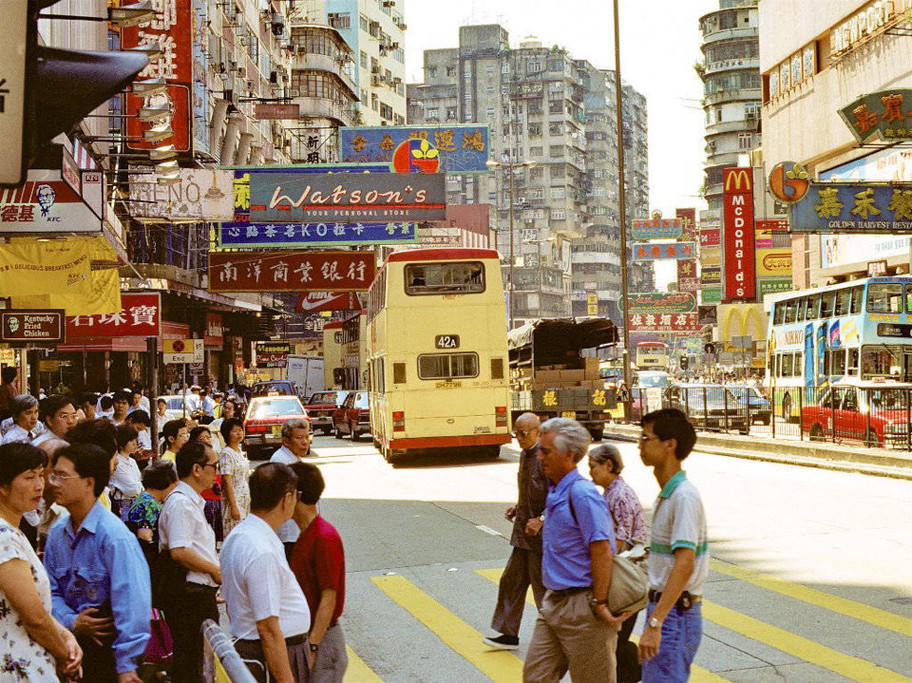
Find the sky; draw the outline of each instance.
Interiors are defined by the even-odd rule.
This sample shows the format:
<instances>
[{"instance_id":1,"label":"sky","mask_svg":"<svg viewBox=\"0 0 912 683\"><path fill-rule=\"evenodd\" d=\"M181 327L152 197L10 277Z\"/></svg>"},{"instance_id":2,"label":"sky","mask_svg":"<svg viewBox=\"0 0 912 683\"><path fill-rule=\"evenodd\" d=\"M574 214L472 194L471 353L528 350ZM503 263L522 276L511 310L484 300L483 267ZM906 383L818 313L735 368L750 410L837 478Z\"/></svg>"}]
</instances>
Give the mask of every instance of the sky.
<instances>
[{"instance_id":1,"label":"sky","mask_svg":"<svg viewBox=\"0 0 912 683\"><path fill-rule=\"evenodd\" d=\"M659 210L666 216L673 216L675 207L705 208L705 202L699 197L704 161L704 116L701 106L702 84L692 66L701 59L699 17L718 8L718 0L619 0L621 29L621 71L623 79L647 97L650 211ZM574 59L586 59L599 68L614 69L613 9L610 0L446 0L405 0L404 13L408 27L406 34L406 74L408 83L423 81L423 50L458 46L458 26L475 24L500 23L509 33L511 47L517 47L526 36L535 36L544 46L559 45L567 48ZM664 282L674 263L666 262L657 267L657 279Z\"/></svg>"}]
</instances>

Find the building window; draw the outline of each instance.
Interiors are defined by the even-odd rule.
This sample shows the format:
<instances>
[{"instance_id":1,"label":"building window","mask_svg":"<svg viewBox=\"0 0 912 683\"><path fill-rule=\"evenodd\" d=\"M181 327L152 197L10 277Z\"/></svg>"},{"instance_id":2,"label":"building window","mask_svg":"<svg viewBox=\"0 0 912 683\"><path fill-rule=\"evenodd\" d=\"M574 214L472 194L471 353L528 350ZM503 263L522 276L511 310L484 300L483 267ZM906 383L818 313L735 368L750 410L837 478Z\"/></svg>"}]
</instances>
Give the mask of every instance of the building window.
<instances>
[{"instance_id":1,"label":"building window","mask_svg":"<svg viewBox=\"0 0 912 683\"><path fill-rule=\"evenodd\" d=\"M493 107L487 109L486 112L487 117L489 121L494 119L495 115L495 110Z\"/></svg>"},{"instance_id":2,"label":"building window","mask_svg":"<svg viewBox=\"0 0 912 683\"><path fill-rule=\"evenodd\" d=\"M752 148L753 139L753 135L750 133L740 133L738 137L739 150L748 150Z\"/></svg>"},{"instance_id":3,"label":"building window","mask_svg":"<svg viewBox=\"0 0 912 683\"><path fill-rule=\"evenodd\" d=\"M381 118L392 121L393 117L393 112L392 107L386 104L382 103L380 105L380 112Z\"/></svg>"},{"instance_id":4,"label":"building window","mask_svg":"<svg viewBox=\"0 0 912 683\"><path fill-rule=\"evenodd\" d=\"M379 111L379 96L376 94L371 94L371 106L374 111Z\"/></svg>"},{"instance_id":5,"label":"building window","mask_svg":"<svg viewBox=\"0 0 912 683\"><path fill-rule=\"evenodd\" d=\"M367 90L361 88L360 93L360 101L365 104L368 102L368 94Z\"/></svg>"},{"instance_id":6,"label":"building window","mask_svg":"<svg viewBox=\"0 0 912 683\"><path fill-rule=\"evenodd\" d=\"M368 68L368 56L366 52L364 51L360 51L360 66L363 68Z\"/></svg>"},{"instance_id":7,"label":"building window","mask_svg":"<svg viewBox=\"0 0 912 683\"><path fill-rule=\"evenodd\" d=\"M426 118L430 120L432 119L436 120L439 119L439 109L435 107L436 108L431 108L427 109Z\"/></svg>"},{"instance_id":8,"label":"building window","mask_svg":"<svg viewBox=\"0 0 912 683\"><path fill-rule=\"evenodd\" d=\"M332 27L339 30L347 30L351 28L351 17L350 13L347 12L343 13L328 13L329 25Z\"/></svg>"},{"instance_id":9,"label":"building window","mask_svg":"<svg viewBox=\"0 0 912 683\"><path fill-rule=\"evenodd\" d=\"M437 68L435 67L427 67L426 71L427 73L427 78L431 79L436 78L437 74Z\"/></svg>"},{"instance_id":10,"label":"building window","mask_svg":"<svg viewBox=\"0 0 912 683\"><path fill-rule=\"evenodd\" d=\"M457 107L448 107L446 111L446 117L447 121L457 121L458 117Z\"/></svg>"},{"instance_id":11,"label":"building window","mask_svg":"<svg viewBox=\"0 0 912 683\"><path fill-rule=\"evenodd\" d=\"M563 145L552 145L549 149L549 156L552 158L563 158L565 150Z\"/></svg>"},{"instance_id":12,"label":"building window","mask_svg":"<svg viewBox=\"0 0 912 683\"><path fill-rule=\"evenodd\" d=\"M566 196L566 189L563 187L551 187L551 199L564 199Z\"/></svg>"},{"instance_id":13,"label":"building window","mask_svg":"<svg viewBox=\"0 0 912 683\"><path fill-rule=\"evenodd\" d=\"M448 77L452 77L456 75L456 67L452 66L447 66L446 69L446 74Z\"/></svg>"},{"instance_id":14,"label":"building window","mask_svg":"<svg viewBox=\"0 0 912 683\"><path fill-rule=\"evenodd\" d=\"M550 213L550 218L553 220L559 220L561 221L565 220L565 209L553 209Z\"/></svg>"},{"instance_id":15,"label":"building window","mask_svg":"<svg viewBox=\"0 0 912 683\"><path fill-rule=\"evenodd\" d=\"M495 87L492 85L490 85L486 87L486 93L489 94L493 94L495 91Z\"/></svg>"},{"instance_id":16,"label":"building window","mask_svg":"<svg viewBox=\"0 0 912 683\"><path fill-rule=\"evenodd\" d=\"M539 61L534 60L527 62L526 67L527 73L538 73L544 71L543 64Z\"/></svg>"},{"instance_id":17,"label":"building window","mask_svg":"<svg viewBox=\"0 0 912 683\"><path fill-rule=\"evenodd\" d=\"M540 157L543 156L543 147L539 146L530 147L530 156Z\"/></svg>"},{"instance_id":18,"label":"building window","mask_svg":"<svg viewBox=\"0 0 912 683\"><path fill-rule=\"evenodd\" d=\"M504 74L509 74L510 72L510 66L508 62L505 62L502 66L500 71Z\"/></svg>"},{"instance_id":19,"label":"building window","mask_svg":"<svg viewBox=\"0 0 912 683\"><path fill-rule=\"evenodd\" d=\"M368 19L364 15L360 15L359 20L360 31L369 32L369 23Z\"/></svg>"},{"instance_id":20,"label":"building window","mask_svg":"<svg viewBox=\"0 0 912 683\"><path fill-rule=\"evenodd\" d=\"M542 123L529 123L528 130L529 136L534 136L538 137L542 135Z\"/></svg>"},{"instance_id":21,"label":"building window","mask_svg":"<svg viewBox=\"0 0 912 683\"><path fill-rule=\"evenodd\" d=\"M487 65L486 66L486 73L490 75L494 73L494 66L493 64L489 64Z\"/></svg>"}]
</instances>

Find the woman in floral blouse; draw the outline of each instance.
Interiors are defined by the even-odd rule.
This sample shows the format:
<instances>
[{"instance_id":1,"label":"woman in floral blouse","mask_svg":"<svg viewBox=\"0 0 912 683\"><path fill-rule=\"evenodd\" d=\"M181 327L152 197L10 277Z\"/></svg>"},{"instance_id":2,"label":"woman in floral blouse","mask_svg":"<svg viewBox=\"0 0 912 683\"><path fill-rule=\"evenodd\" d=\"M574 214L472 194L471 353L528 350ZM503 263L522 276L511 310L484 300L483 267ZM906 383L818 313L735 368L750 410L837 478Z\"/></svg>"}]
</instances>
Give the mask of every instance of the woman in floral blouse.
<instances>
[{"instance_id":1,"label":"woman in floral blouse","mask_svg":"<svg viewBox=\"0 0 912 683\"><path fill-rule=\"evenodd\" d=\"M136 534L151 569L158 551L158 520L165 498L177 486L177 475L171 463L167 461L159 461L148 466L142 473L143 492L138 496L127 514L127 527Z\"/></svg>"},{"instance_id":2,"label":"woman in floral blouse","mask_svg":"<svg viewBox=\"0 0 912 683\"><path fill-rule=\"evenodd\" d=\"M220 455L220 469L223 485L223 525L225 537L250 512L250 493L248 480L250 473L249 460L240 448L244 435L243 423L238 418L226 418L219 428L226 445Z\"/></svg>"},{"instance_id":3,"label":"woman in floral blouse","mask_svg":"<svg viewBox=\"0 0 912 683\"><path fill-rule=\"evenodd\" d=\"M45 484L44 472L48 456L41 450L27 443L13 443L0 446L0 635L0 680L37 682L58 681L58 671L67 681L81 676L82 651L73 634L63 627L51 614L52 603L49 579L43 566L19 528L23 513L37 509Z\"/></svg>"}]
</instances>

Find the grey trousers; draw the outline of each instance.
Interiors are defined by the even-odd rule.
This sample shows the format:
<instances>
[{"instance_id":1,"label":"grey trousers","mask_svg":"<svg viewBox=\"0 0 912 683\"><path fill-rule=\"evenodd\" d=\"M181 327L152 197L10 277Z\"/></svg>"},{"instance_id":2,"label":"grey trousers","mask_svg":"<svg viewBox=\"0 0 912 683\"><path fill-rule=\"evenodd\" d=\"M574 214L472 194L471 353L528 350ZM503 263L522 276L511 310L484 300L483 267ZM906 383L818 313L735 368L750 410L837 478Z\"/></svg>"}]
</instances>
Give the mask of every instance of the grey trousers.
<instances>
[{"instance_id":1,"label":"grey trousers","mask_svg":"<svg viewBox=\"0 0 912 683\"><path fill-rule=\"evenodd\" d=\"M533 637L526 657L523 674L523 683L558 683L569 670L572 683L616 683L616 664L615 653L618 629L614 626L597 619L590 609L589 602L593 592L589 590L559 597L549 590L546 594L537 620Z\"/></svg>"},{"instance_id":2,"label":"grey trousers","mask_svg":"<svg viewBox=\"0 0 912 683\"><path fill-rule=\"evenodd\" d=\"M345 640L341 625L337 623L326 631L320 644L310 676L311 683L342 683L348 664L348 659Z\"/></svg>"},{"instance_id":3,"label":"grey trousers","mask_svg":"<svg viewBox=\"0 0 912 683\"><path fill-rule=\"evenodd\" d=\"M498 633L511 636L518 636L528 588L531 584L536 605L540 610L546 590L542 582L542 554L534 551L513 547L512 552L499 582L498 597L491 625Z\"/></svg>"},{"instance_id":4,"label":"grey trousers","mask_svg":"<svg viewBox=\"0 0 912 683\"><path fill-rule=\"evenodd\" d=\"M269 683L272 679L268 669L265 654L259 641L247 641L239 640L235 642L235 650L245 662L246 666L258 683ZM309 642L305 639L301 643L291 646L286 646L290 666L295 683L309 683L310 679L309 660Z\"/></svg>"}]
</instances>

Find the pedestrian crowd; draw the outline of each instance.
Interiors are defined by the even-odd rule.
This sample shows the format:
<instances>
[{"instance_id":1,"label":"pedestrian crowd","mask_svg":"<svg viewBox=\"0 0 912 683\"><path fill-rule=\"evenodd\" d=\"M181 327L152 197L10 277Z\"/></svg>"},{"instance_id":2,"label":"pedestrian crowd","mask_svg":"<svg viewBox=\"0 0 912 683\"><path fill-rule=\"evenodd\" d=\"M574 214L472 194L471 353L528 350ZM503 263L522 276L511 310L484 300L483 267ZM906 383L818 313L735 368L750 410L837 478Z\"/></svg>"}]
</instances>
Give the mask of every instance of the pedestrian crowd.
<instances>
[{"instance_id":1,"label":"pedestrian crowd","mask_svg":"<svg viewBox=\"0 0 912 683\"><path fill-rule=\"evenodd\" d=\"M320 470L312 463L310 424L304 420L287 421L282 430L282 446L269 462L253 469L243 449L244 430L239 403L194 387L187 395L189 416L166 420L168 406L157 403L159 435L150 434L150 404L141 389L73 397L55 394L39 399L7 389L15 378L3 373L0 397L0 567L0 681L70 681L135 683L154 671L168 671L174 683L201 681L204 653L202 627L207 618L219 624L219 602L223 602L235 646L257 681L301 682L342 680L347 664L341 621L345 592L345 561L341 536L317 509L325 485Z\"/></svg>"},{"instance_id":2,"label":"pedestrian crowd","mask_svg":"<svg viewBox=\"0 0 912 683\"><path fill-rule=\"evenodd\" d=\"M643 509L632 487L621 477L624 463L618 448L605 443L590 450L590 435L584 427L570 418L553 418L541 424L537 416L527 412L516 419L513 432L521 447L517 503L507 508L505 517L513 522L512 551L501 578L491 627L500 635L483 638L487 646L512 651L519 647L519 632L527 590L531 586L538 615L524 665L523 680L528 683L555 683L568 674L575 683L610 681L656 683L687 681L702 636L701 598L708 571L706 522L700 495L681 467L696 443L696 433L682 411L664 408L642 417L639 450L643 464L652 468L661 491L654 505L651 532L648 537ZM629 612L612 613L607 606L616 555L649 542L645 627L636 646L630 640L637 614ZM587 456L591 481L581 476L577 465Z\"/></svg>"}]
</instances>

